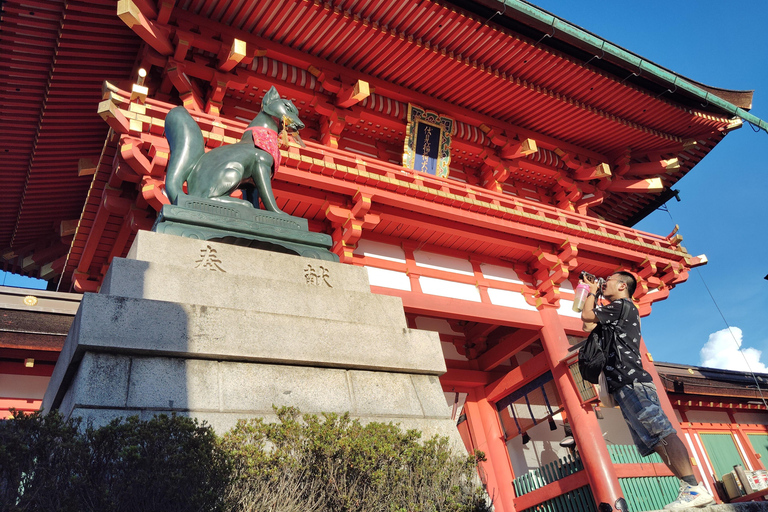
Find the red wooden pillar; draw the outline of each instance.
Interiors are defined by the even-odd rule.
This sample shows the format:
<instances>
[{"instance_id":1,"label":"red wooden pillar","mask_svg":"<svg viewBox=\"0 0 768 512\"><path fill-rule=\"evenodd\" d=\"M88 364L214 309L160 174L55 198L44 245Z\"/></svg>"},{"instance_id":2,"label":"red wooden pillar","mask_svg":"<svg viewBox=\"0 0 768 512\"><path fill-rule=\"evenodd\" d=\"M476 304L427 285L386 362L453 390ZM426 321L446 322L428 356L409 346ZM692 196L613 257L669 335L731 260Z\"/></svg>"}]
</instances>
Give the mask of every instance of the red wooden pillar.
<instances>
[{"instance_id":1,"label":"red wooden pillar","mask_svg":"<svg viewBox=\"0 0 768 512\"><path fill-rule=\"evenodd\" d=\"M643 338L641 338L639 347L643 362L643 367L652 377L658 394L661 407L675 430L680 434L682 440L682 430L674 409L658 373L651 359Z\"/></svg>"},{"instance_id":2,"label":"red wooden pillar","mask_svg":"<svg viewBox=\"0 0 768 512\"><path fill-rule=\"evenodd\" d=\"M667 416L672 426L676 431L680 439L688 450L694 474L698 481L704 482L712 480L711 476L707 474L705 468L697 466L695 459L691 456L696 452L696 447L686 439L685 435L686 431L682 427L678 419L672 404L648 351L642 336L639 347L643 364L643 368L651 375L656 388L660 404L664 412Z\"/></svg>"},{"instance_id":3,"label":"red wooden pillar","mask_svg":"<svg viewBox=\"0 0 768 512\"><path fill-rule=\"evenodd\" d=\"M544 348L552 373L563 403L591 488L596 504L606 503L615 508L616 501L623 496L619 484L617 474L612 463L596 417L592 410L583 406L579 393L570 379L568 366L560 361L567 356L569 344L555 307L545 304L540 309L543 325L541 333Z\"/></svg>"},{"instance_id":4,"label":"red wooden pillar","mask_svg":"<svg viewBox=\"0 0 768 512\"><path fill-rule=\"evenodd\" d=\"M464 407L475 448L486 453L487 462L483 463L486 489L493 501L495 512L511 512L515 510L513 505L514 493L512 484L513 474L506 445L496 409L487 399L482 387L469 391Z\"/></svg>"}]
</instances>

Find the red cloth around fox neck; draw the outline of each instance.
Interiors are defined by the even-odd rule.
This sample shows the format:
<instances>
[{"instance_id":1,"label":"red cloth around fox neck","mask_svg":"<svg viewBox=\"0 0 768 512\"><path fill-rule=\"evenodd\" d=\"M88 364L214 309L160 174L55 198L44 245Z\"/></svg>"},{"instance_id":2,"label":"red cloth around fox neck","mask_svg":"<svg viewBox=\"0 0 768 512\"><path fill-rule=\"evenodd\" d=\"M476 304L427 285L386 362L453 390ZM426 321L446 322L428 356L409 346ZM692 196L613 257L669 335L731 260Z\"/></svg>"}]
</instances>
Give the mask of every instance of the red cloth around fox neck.
<instances>
[{"instance_id":1,"label":"red cloth around fox neck","mask_svg":"<svg viewBox=\"0 0 768 512\"><path fill-rule=\"evenodd\" d=\"M253 140L254 146L267 152L273 157L274 163L272 175L278 170L281 159L281 155L278 146L278 135L275 131L262 127L248 127L244 132L244 134L249 131L251 132Z\"/></svg>"}]
</instances>

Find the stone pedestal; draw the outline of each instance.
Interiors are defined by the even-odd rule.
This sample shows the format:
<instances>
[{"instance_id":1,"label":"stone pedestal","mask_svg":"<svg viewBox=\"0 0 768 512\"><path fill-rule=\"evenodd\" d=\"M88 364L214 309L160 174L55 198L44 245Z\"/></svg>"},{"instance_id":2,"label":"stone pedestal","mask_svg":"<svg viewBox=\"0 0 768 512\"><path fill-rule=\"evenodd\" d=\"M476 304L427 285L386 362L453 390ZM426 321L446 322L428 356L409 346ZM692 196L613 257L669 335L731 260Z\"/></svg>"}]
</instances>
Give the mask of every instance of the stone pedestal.
<instances>
[{"instance_id":1,"label":"stone pedestal","mask_svg":"<svg viewBox=\"0 0 768 512\"><path fill-rule=\"evenodd\" d=\"M331 238L328 234L309 232L307 219L254 208L247 205L181 195L177 198L177 205L164 205L151 231L201 240L208 240L290 254L322 260L339 262L338 256L330 251L332 244Z\"/></svg>"},{"instance_id":2,"label":"stone pedestal","mask_svg":"<svg viewBox=\"0 0 768 512\"><path fill-rule=\"evenodd\" d=\"M434 434L447 435L461 445L437 377L446 370L437 333L407 329L400 298L371 294L365 269L326 261L151 232L140 231L126 259L114 259L99 294L85 294L43 400L43 410L58 409L66 416L76 415L98 427L118 416L138 415L143 418L159 413L187 414L209 422L219 433L232 427L239 418L274 417L272 406L291 405L306 413L348 412L364 421L398 422L405 428L419 428L428 437Z\"/></svg>"}]
</instances>

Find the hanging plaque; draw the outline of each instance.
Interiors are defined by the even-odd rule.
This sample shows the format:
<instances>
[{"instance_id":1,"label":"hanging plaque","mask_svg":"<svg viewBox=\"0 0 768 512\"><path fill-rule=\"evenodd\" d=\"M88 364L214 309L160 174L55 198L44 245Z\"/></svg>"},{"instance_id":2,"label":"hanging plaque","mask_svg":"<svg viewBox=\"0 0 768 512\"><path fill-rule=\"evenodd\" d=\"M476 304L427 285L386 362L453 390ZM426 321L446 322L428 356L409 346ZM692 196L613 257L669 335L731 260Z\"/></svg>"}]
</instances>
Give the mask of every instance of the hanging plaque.
<instances>
[{"instance_id":1,"label":"hanging plaque","mask_svg":"<svg viewBox=\"0 0 768 512\"><path fill-rule=\"evenodd\" d=\"M403 166L440 177L447 177L449 173L451 137L454 127L454 123L452 119L421 108L415 105L409 104L408 109L408 122L406 130L406 136L403 159Z\"/></svg>"}]
</instances>

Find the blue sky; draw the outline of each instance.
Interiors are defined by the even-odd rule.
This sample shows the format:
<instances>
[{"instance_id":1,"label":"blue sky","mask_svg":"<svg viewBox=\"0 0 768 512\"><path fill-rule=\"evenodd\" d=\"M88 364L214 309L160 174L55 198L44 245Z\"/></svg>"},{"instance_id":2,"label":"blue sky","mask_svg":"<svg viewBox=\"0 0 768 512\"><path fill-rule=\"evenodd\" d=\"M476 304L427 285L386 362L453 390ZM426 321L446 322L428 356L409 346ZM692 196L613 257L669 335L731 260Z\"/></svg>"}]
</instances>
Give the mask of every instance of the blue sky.
<instances>
[{"instance_id":1,"label":"blue sky","mask_svg":"<svg viewBox=\"0 0 768 512\"><path fill-rule=\"evenodd\" d=\"M768 134L754 131L746 125L727 136L708 156L674 187L680 190L681 202L669 201L668 212L657 211L636 226L643 231L666 235L679 223L684 245L692 255L706 254L710 263L692 271L688 280L674 289L667 300L656 303L650 316L643 320L643 335L655 360L745 370L744 359L737 352L735 337L747 351L753 370L768 371L768 281L763 279L768 273L768 244L765 227L768 189L768 177L765 153L768 148ZM752 113L768 121L768 10L766 1L656 0L539 0L532 2L550 12L677 73L708 85L730 89L755 89ZM729 335L726 324L708 293L705 282L735 335Z\"/></svg>"},{"instance_id":2,"label":"blue sky","mask_svg":"<svg viewBox=\"0 0 768 512\"><path fill-rule=\"evenodd\" d=\"M768 244L765 231L768 176L764 155L768 146L768 135L745 126L726 137L696 168L677 184L682 202L669 201L669 212L657 211L637 226L641 230L666 235L679 223L684 245L692 255L706 254L710 261L707 265L691 272L689 280L672 291L670 298L655 305L652 314L643 320L643 334L655 360L745 370L744 360L737 352L737 341L747 352L753 370L767 371L768 359L768 282L762 278L768 273ZM699 82L722 88L755 90L752 113L768 121L768 33L764 27L768 19L768 2L763 1L659 0L539 0L533 3L557 15L656 63ZM11 286L30 286L30 281L19 283L19 276L8 276L4 284ZM705 287L705 281L732 330L733 336L728 333L726 324Z\"/></svg>"}]
</instances>

